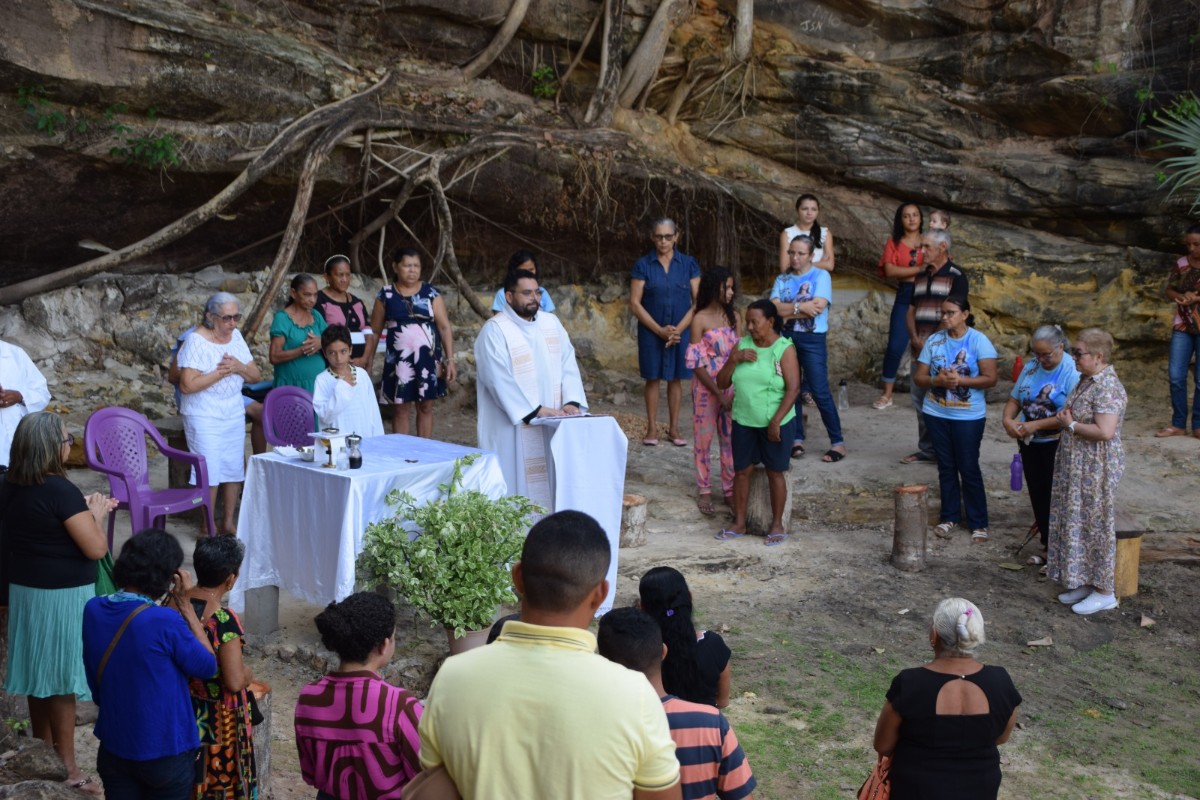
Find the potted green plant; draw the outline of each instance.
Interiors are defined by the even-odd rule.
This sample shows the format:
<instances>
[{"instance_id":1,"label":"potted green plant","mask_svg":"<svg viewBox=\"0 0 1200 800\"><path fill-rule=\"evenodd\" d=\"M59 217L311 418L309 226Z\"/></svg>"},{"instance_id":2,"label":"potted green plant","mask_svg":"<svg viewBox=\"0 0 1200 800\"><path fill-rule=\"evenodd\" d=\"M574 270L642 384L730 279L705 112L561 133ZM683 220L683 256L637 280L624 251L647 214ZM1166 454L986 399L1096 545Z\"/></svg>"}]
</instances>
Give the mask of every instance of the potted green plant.
<instances>
[{"instance_id":1,"label":"potted green plant","mask_svg":"<svg viewBox=\"0 0 1200 800\"><path fill-rule=\"evenodd\" d=\"M420 505L410 493L392 490L386 501L394 510L392 516L366 526L363 549L357 560L358 575L366 587L392 587L400 597L446 629L452 646L469 632L485 630L493 623L499 605L518 601L511 585L510 565L519 558L531 516L543 510L527 498L512 495L493 500L481 492L462 488L463 469L480 457L476 453L456 460L450 483L440 485L441 498Z\"/></svg>"}]
</instances>

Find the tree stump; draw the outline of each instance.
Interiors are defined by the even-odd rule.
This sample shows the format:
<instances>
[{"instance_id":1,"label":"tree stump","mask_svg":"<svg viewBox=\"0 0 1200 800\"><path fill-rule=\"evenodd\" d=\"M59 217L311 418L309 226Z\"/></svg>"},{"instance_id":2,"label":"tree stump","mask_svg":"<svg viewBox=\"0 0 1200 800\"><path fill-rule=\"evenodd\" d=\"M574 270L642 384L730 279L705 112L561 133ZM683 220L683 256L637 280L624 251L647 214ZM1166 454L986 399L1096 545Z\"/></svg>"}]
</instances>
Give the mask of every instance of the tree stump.
<instances>
[{"instance_id":1,"label":"tree stump","mask_svg":"<svg viewBox=\"0 0 1200 800\"><path fill-rule=\"evenodd\" d=\"M1116 534L1115 593L1119 599L1136 595L1139 587L1140 552L1142 539L1142 531L1122 531L1118 530Z\"/></svg>"},{"instance_id":2,"label":"tree stump","mask_svg":"<svg viewBox=\"0 0 1200 800\"><path fill-rule=\"evenodd\" d=\"M254 694L257 705L263 717L263 721L252 729L253 747L257 771L259 797L270 796L268 792L269 785L272 725L272 695L270 685L253 680L247 690Z\"/></svg>"},{"instance_id":3,"label":"tree stump","mask_svg":"<svg viewBox=\"0 0 1200 800\"><path fill-rule=\"evenodd\" d=\"M925 565L926 537L928 522L927 495L928 485L908 485L895 488L894 534L891 563L898 570L914 572L922 570Z\"/></svg>"},{"instance_id":4,"label":"tree stump","mask_svg":"<svg viewBox=\"0 0 1200 800\"><path fill-rule=\"evenodd\" d=\"M746 528L748 533L765 536L769 533L773 520L768 477L764 466L758 465L751 474L746 511ZM785 529L788 527L792 512L792 493L788 477L785 473L785 502L782 518Z\"/></svg>"},{"instance_id":5,"label":"tree stump","mask_svg":"<svg viewBox=\"0 0 1200 800\"><path fill-rule=\"evenodd\" d=\"M153 421L155 426L163 436L169 446L181 450L188 451L181 417L177 415ZM187 488L190 474L190 467L184 462L172 460L168 462L168 488Z\"/></svg>"},{"instance_id":6,"label":"tree stump","mask_svg":"<svg viewBox=\"0 0 1200 800\"><path fill-rule=\"evenodd\" d=\"M619 548L635 548L643 546L646 540L645 525L648 501L646 497L632 494L624 494L619 541Z\"/></svg>"}]
</instances>

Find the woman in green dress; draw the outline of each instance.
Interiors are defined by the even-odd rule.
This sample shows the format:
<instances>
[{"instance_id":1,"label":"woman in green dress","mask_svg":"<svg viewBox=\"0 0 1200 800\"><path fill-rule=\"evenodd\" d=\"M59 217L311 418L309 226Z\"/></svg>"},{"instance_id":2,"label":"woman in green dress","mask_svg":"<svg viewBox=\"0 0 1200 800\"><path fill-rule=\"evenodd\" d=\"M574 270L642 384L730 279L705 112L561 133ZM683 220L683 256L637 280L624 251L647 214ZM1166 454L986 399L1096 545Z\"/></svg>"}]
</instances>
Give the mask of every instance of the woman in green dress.
<instances>
[{"instance_id":1,"label":"woman in green dress","mask_svg":"<svg viewBox=\"0 0 1200 800\"><path fill-rule=\"evenodd\" d=\"M312 393L316 376L326 367L321 352L321 335L327 327L325 319L315 308L318 292L317 282L311 275L300 273L291 281L288 304L274 315L270 331L269 359L274 367L274 386L298 386Z\"/></svg>"}]
</instances>

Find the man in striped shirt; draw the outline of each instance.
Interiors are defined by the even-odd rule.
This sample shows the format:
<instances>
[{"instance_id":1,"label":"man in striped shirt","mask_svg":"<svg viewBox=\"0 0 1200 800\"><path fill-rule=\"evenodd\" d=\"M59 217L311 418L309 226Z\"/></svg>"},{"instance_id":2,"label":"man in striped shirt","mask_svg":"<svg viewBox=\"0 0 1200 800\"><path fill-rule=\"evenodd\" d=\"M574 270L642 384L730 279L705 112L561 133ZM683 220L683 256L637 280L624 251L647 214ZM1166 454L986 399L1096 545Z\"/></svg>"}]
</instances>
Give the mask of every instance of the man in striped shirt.
<instances>
[{"instance_id":1,"label":"man in striped shirt","mask_svg":"<svg viewBox=\"0 0 1200 800\"><path fill-rule=\"evenodd\" d=\"M661 665L666 653L658 623L639 608L616 608L601 619L598 634L598 650L601 655L632 670L642 672L662 699L681 769L683 800L741 800L751 797L756 784L749 764L728 721L715 707L688 702L667 694L662 684Z\"/></svg>"}]
</instances>

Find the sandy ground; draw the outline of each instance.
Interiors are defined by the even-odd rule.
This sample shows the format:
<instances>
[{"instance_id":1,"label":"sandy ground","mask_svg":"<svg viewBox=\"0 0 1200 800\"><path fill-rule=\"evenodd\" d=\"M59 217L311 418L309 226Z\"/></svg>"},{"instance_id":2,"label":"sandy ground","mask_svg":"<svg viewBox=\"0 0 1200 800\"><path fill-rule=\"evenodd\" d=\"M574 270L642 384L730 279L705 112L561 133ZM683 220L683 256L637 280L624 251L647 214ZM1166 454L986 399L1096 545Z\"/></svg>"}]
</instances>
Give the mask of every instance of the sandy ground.
<instances>
[{"instance_id":1,"label":"sandy ground","mask_svg":"<svg viewBox=\"0 0 1200 800\"><path fill-rule=\"evenodd\" d=\"M1002 749L1005 777L1001 797L1184 797L1200 791L1193 746L1175 754L1171 747L1196 740L1200 693L1195 656L1200 592L1195 580L1200 544L1190 507L1200 442L1190 438L1155 440L1152 432L1163 423L1166 394L1136 401L1123 428L1129 463L1120 491L1124 509L1146 531L1140 593L1115 611L1081 619L1055 601L1056 588L1029 567L1011 572L999 564L1023 561L1035 545L1014 556L1032 519L1026 494L1009 491L1009 463L1016 448L1001 430L999 395L993 395L983 452L993 539L985 545L971 545L965 533L945 544L930 535L927 568L907 574L890 567L894 487L909 483L930 483L930 514L936 522L936 469L897 463L915 445L915 418L904 394L890 410L873 411L874 387L855 385L843 421L850 456L838 465L819 462L828 443L815 410L810 410L809 453L790 472L794 501L790 542L769 550L757 536L724 543L712 539L724 517L705 518L696 510L691 448L640 446L641 429L633 422L626 490L649 497L646 546L621 552L617 604L634 601L638 577L653 565L672 564L689 577L701 625L722 631L733 649L733 705L727 710L761 782L756 798L849 797L871 766L870 735L891 674L927 660L927 621L938 599L959 594L978 603L989 625L983 660L1007 667L1025 698L1012 742ZM283 595L280 633L249 641L248 659L257 677L273 686L274 720L270 786L265 798L312 797L299 777L290 721L298 690L331 665L310 621L320 609ZM386 675L422 694L445 651L444 634L403 609L397 657ZM474 417L456 411L438 417L437 437L473 444ZM76 729L81 763L90 771L96 749L89 724ZM1191 548L1191 565L1151 560L1179 546ZM641 413L640 398L618 408L598 404L628 421ZM195 535L191 523L172 521L169 527L188 544ZM70 475L81 487L100 486L94 475L79 470ZM1026 645L1046 636L1054 642L1049 648ZM1144 615L1155 620L1154 627L1140 627ZM682 425L690 440L690 415Z\"/></svg>"}]
</instances>

